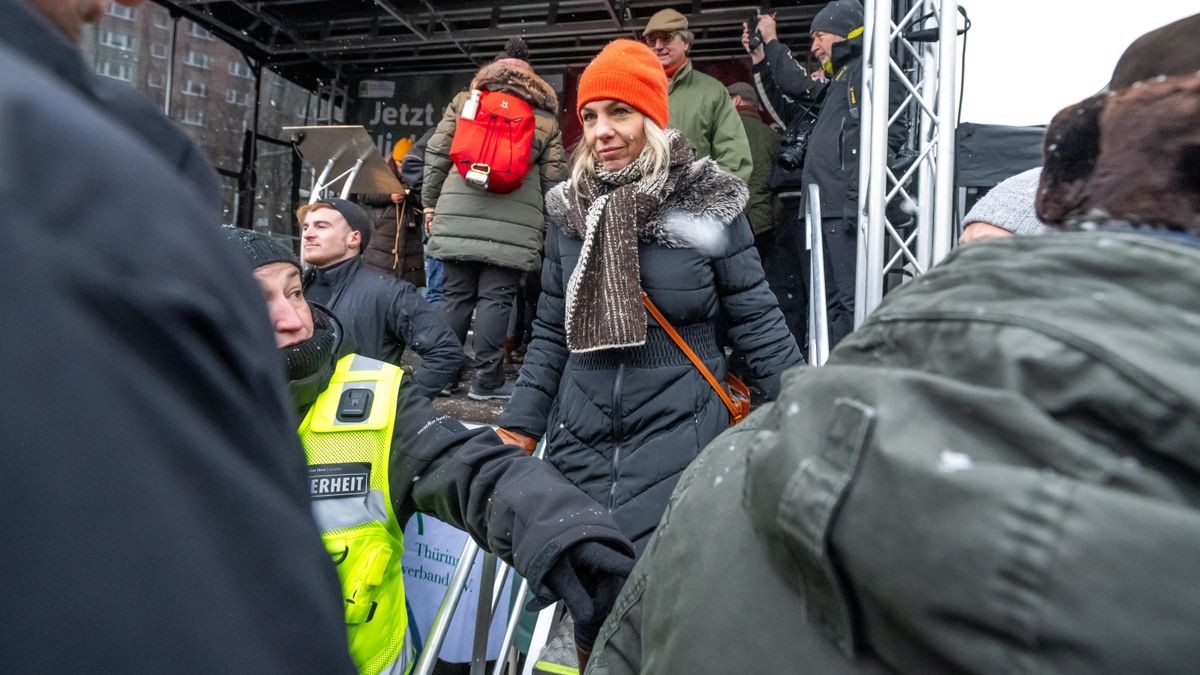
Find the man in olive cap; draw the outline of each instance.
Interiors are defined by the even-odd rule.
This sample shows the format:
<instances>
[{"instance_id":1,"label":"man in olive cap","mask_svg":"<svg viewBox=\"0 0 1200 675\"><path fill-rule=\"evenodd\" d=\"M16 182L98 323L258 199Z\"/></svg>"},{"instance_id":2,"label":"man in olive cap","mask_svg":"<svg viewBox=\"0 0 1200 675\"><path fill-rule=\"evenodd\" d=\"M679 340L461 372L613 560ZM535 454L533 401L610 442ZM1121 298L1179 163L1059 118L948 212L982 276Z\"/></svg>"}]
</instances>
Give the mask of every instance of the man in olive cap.
<instances>
[{"instance_id":1,"label":"man in olive cap","mask_svg":"<svg viewBox=\"0 0 1200 675\"><path fill-rule=\"evenodd\" d=\"M709 156L723 169L746 181L750 180L752 163L749 144L743 127L722 83L710 76L694 69L687 55L695 37L688 29L688 19L676 10L667 8L655 13L643 29L643 39L658 57L667 75L670 113L668 126L682 131L698 157Z\"/></svg>"}]
</instances>

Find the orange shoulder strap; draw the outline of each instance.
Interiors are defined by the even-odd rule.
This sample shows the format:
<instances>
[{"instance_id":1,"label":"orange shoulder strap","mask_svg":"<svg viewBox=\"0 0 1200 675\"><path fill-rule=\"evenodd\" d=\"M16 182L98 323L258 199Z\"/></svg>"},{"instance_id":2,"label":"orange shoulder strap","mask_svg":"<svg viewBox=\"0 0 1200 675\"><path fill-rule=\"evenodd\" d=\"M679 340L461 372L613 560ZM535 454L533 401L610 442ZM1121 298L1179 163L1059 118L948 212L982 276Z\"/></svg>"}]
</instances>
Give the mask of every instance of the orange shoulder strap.
<instances>
[{"instance_id":1,"label":"orange shoulder strap","mask_svg":"<svg viewBox=\"0 0 1200 675\"><path fill-rule=\"evenodd\" d=\"M667 333L713 388L732 415L737 415L737 408L725 390L715 378L711 372L703 362L688 345L649 298L643 290L643 304L659 325Z\"/></svg>"}]
</instances>

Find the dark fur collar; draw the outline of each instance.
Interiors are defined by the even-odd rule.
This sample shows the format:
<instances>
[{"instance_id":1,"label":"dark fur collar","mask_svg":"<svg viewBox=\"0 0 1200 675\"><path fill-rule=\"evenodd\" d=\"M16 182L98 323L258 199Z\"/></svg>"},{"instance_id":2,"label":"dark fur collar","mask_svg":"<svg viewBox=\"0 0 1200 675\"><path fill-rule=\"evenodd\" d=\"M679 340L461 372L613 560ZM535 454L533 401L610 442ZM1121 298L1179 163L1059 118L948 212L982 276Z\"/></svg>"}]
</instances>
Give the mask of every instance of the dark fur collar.
<instances>
[{"instance_id":1,"label":"dark fur collar","mask_svg":"<svg viewBox=\"0 0 1200 675\"><path fill-rule=\"evenodd\" d=\"M1125 221L1200 234L1200 152L1200 127L1196 123L1200 102L1200 73L1143 80L1121 90L1094 96L1059 112L1050 124L1045 137L1045 159L1037 201L1038 216L1047 223L1074 226L1107 221Z\"/></svg>"},{"instance_id":2,"label":"dark fur collar","mask_svg":"<svg viewBox=\"0 0 1200 675\"><path fill-rule=\"evenodd\" d=\"M708 249L724 238L724 231L744 209L748 199L748 188L739 178L720 169L712 159L704 157L673 170L685 172L676 183L680 188L665 198L658 213L652 217L645 229L651 233L651 240L668 248L685 248ZM567 211L566 192L571 186L570 181L564 181L546 194L546 206L548 214L554 216L565 216ZM564 218L562 227L565 234L577 239L582 238L582 232L576 232L571 224Z\"/></svg>"},{"instance_id":3,"label":"dark fur collar","mask_svg":"<svg viewBox=\"0 0 1200 675\"><path fill-rule=\"evenodd\" d=\"M471 89L507 90L519 95L534 106L556 114L558 107L556 94L551 86L531 71L513 67L501 62L493 62L481 67L471 83Z\"/></svg>"}]
</instances>

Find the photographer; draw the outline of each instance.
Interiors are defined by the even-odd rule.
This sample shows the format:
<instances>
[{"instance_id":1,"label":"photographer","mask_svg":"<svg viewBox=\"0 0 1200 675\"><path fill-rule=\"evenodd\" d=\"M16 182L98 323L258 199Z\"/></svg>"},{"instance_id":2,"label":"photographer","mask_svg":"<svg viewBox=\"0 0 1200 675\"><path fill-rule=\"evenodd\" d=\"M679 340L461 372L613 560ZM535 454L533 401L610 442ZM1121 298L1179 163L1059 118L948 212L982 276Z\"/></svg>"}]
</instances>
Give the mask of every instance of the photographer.
<instances>
[{"instance_id":1,"label":"photographer","mask_svg":"<svg viewBox=\"0 0 1200 675\"><path fill-rule=\"evenodd\" d=\"M811 52L822 64L821 71L810 74L777 38L774 16L760 15L752 35L750 25L743 32L743 45L751 56L756 84L762 93L768 112L787 127L773 180L779 191L784 219L780 227L784 242L793 247L797 260L805 261L806 234L800 223L804 192L811 183L820 187L830 343L831 347L853 330L857 250L858 154L861 111L862 41L863 9L857 0L833 0L813 18ZM905 138L904 129L895 125L889 129L889 149L898 150ZM902 99L899 86L890 87L890 109L895 110ZM794 171L798 163L801 168L798 182Z\"/></svg>"}]
</instances>

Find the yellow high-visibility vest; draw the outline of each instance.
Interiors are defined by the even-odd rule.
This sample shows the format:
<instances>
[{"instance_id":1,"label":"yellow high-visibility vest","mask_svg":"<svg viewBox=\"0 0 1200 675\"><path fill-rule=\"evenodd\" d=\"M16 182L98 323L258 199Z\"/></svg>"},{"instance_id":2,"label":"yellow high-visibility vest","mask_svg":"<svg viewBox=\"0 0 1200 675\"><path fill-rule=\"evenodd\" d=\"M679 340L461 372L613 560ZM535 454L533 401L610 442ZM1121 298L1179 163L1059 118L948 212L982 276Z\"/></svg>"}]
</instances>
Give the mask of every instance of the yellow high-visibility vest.
<instances>
[{"instance_id":1,"label":"yellow high-visibility vest","mask_svg":"<svg viewBox=\"0 0 1200 675\"><path fill-rule=\"evenodd\" d=\"M327 388L319 394L298 430L307 455L309 491L313 512L327 549L337 568L343 592L350 653L361 674L406 674L414 662L414 650L408 627L402 571L403 533L392 509L388 479L388 461L396 420L397 397L403 371L394 365L357 355L340 358Z\"/></svg>"}]
</instances>

